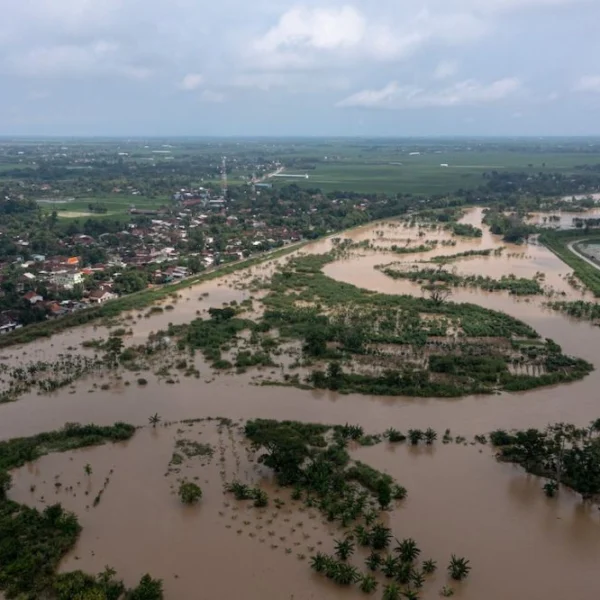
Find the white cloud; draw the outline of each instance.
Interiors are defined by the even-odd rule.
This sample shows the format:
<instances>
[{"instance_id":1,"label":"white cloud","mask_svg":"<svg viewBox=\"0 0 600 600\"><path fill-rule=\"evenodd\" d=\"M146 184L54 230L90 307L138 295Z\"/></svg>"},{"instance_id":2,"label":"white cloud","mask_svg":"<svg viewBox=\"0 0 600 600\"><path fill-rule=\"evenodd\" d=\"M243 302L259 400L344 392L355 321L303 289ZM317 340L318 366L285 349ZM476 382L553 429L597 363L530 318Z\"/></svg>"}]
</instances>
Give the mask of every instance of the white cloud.
<instances>
[{"instance_id":1,"label":"white cloud","mask_svg":"<svg viewBox=\"0 0 600 600\"><path fill-rule=\"evenodd\" d=\"M249 59L252 66L264 69L295 69L320 68L342 63L348 65L369 61L385 61L405 59L426 43L436 41L449 45L466 43L481 36L488 28L476 15L462 12L450 13L420 10L416 12L409 10L392 11L389 16L379 11L371 17L351 6L346 5L339 8L317 8L295 7L283 13L276 24L263 35L253 40L250 45Z\"/></svg>"},{"instance_id":2,"label":"white cloud","mask_svg":"<svg viewBox=\"0 0 600 600\"><path fill-rule=\"evenodd\" d=\"M433 78L440 80L446 79L453 76L457 73L458 69L458 63L454 61L446 60L442 60L437 66L433 74Z\"/></svg>"},{"instance_id":3,"label":"white cloud","mask_svg":"<svg viewBox=\"0 0 600 600\"><path fill-rule=\"evenodd\" d=\"M581 77L574 87L574 90L580 92L585 92L600 93L600 75L591 75L587 76Z\"/></svg>"},{"instance_id":4,"label":"white cloud","mask_svg":"<svg viewBox=\"0 0 600 600\"><path fill-rule=\"evenodd\" d=\"M436 91L428 91L415 85L400 85L393 81L380 90L364 90L356 93L340 101L336 106L343 107L360 107L367 108L400 109L432 107L449 107L486 104L501 101L515 94L521 87L520 81L515 78L504 78L488 84L483 84L475 80L466 80Z\"/></svg>"},{"instance_id":5,"label":"white cloud","mask_svg":"<svg viewBox=\"0 0 600 600\"><path fill-rule=\"evenodd\" d=\"M192 91L197 89L203 85L204 81L204 77L202 74L194 73L188 73L183 79L180 84L180 89L187 91Z\"/></svg>"}]
</instances>

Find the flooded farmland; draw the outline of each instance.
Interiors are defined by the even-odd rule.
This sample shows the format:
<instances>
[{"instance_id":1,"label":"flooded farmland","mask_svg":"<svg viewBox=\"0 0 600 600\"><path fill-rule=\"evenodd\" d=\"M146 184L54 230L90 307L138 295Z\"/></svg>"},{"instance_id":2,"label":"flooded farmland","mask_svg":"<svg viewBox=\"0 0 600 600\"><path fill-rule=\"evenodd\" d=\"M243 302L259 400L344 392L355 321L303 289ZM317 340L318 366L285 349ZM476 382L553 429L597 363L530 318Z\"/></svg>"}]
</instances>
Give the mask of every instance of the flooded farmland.
<instances>
[{"instance_id":1,"label":"flooded farmland","mask_svg":"<svg viewBox=\"0 0 600 600\"><path fill-rule=\"evenodd\" d=\"M306 562L313 546L331 552L338 530L278 491L264 468L258 466L237 428L221 430L211 422L173 424L139 430L130 442L46 456L14 472L12 499L39 507L58 500L77 514L84 529L79 543L63 562L60 569L98 572L108 563L130 584L146 572L165 580L166 598L211 598L243 595L249 598L358 598L358 590L343 589L312 573ZM473 570L468 580L456 586L455 597L471 600L521 597L560 600L568 596L589 600L600 595L596 564L600 549L600 511L564 489L557 499L546 499L541 491L541 480L509 465L496 463L488 446L451 444L417 449L383 443L369 448L354 448L352 456L388 473L408 489L408 498L386 517L396 536L418 539L425 554L444 564L452 552L471 558ZM52 394L26 393L16 402L0 405L0 438L5 439L55 429L67 422L109 424L119 420L145 426L149 415L159 413L164 421L221 416L237 421L259 417L330 423L360 423L368 433L380 433L391 426L401 429L430 427L468 438L499 428L543 427L550 422L565 421L583 425L600 416L600 370L579 381L525 392L446 399L373 396L258 385L257 376L280 370L280 366L256 368L242 374L215 374L200 357L195 357L199 378L180 378L174 385L149 372L146 386L136 385L136 374L92 374ZM530 277L543 272L545 286L565 299L590 298L567 283L571 270L547 249L534 243L510 247L484 229L482 238L451 238L446 231L424 231L420 238L416 229L394 221L366 226L342 235L354 242L374 240L376 249L360 248L324 267L325 274L336 280L383 293L421 295L419 285L389 278L375 266L396 261L407 266L439 256L504 246L500 255L464 257L452 263L458 273ZM143 343L150 333L196 318L209 308L253 298L253 311L259 308L261 293L248 285L255 277L270 277L275 266L266 264L178 292L178 297L162 303L173 308L146 317L137 313L123 316L119 324L132 332L123 338L126 345ZM459 288L451 299L501 311L521 320L568 352L596 364L600 355L600 331L590 325L544 308L545 297L516 297L505 293ZM205 494L197 507L183 507L173 493L178 474L167 470L180 430L214 447L214 457L184 465L185 475L197 478ZM52 338L1 352L7 365L55 357L64 352L94 353L80 343L107 336L111 328L100 326L72 330ZM286 500L282 509L258 509L240 505L223 494L223 482L233 478L258 483ZM428 239L440 242L428 252L399 255L389 251L393 244L417 245ZM447 577L441 571L424 589L422 598L436 598ZM332 248L331 239L304 246L302 253L320 253ZM462 221L481 227L481 209L473 209ZM93 507L92 499L109 477L101 503ZM87 478L82 467L91 463L94 473ZM443 240L457 242L443 247ZM228 574L234 564L236 577ZM262 523L271 519L271 529Z\"/></svg>"}]
</instances>

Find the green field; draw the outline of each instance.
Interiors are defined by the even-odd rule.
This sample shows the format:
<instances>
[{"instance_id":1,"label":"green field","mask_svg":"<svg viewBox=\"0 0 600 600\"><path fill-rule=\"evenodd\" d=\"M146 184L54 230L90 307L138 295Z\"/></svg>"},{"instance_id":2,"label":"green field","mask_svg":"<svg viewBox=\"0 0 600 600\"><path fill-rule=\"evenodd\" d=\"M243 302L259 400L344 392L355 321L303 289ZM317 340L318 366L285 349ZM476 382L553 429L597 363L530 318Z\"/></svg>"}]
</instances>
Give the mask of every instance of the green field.
<instances>
[{"instance_id":1,"label":"green field","mask_svg":"<svg viewBox=\"0 0 600 600\"><path fill-rule=\"evenodd\" d=\"M530 171L534 173L547 170L571 173L577 165L600 163L600 155L572 153L552 153L512 152L506 151L490 152L438 150L432 153L425 152L412 156L406 152L387 152L385 156L378 152L376 158L354 152L349 155L319 161L314 169L286 168L287 173L308 174L310 179L280 178L274 180L278 186L293 182L303 187L320 188L324 191L345 190L361 192L432 194L447 194L462 188L474 188L484 183L483 176L485 172L508 170Z\"/></svg>"},{"instance_id":2,"label":"green field","mask_svg":"<svg viewBox=\"0 0 600 600\"><path fill-rule=\"evenodd\" d=\"M49 212L56 211L58 217L62 219L81 218L119 218L128 214L130 208L155 210L163 206L171 206L171 201L168 197L150 198L139 196L123 195L101 196L82 198L76 198L72 200L64 202L53 202L43 201L39 204L45 212ZM107 213L94 213L89 211L89 203L98 203L104 205L107 209Z\"/></svg>"}]
</instances>

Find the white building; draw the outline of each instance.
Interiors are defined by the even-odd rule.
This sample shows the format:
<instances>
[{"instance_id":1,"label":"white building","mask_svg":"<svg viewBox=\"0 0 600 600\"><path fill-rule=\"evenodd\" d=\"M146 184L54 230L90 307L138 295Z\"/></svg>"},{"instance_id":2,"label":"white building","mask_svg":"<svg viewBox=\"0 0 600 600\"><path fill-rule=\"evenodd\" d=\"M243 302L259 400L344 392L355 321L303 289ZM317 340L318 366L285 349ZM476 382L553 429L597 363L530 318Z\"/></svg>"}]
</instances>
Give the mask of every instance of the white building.
<instances>
[{"instance_id":1,"label":"white building","mask_svg":"<svg viewBox=\"0 0 600 600\"><path fill-rule=\"evenodd\" d=\"M79 271L72 271L62 270L51 273L50 279L51 283L69 290L74 288L75 285L82 284L84 280L83 272Z\"/></svg>"}]
</instances>

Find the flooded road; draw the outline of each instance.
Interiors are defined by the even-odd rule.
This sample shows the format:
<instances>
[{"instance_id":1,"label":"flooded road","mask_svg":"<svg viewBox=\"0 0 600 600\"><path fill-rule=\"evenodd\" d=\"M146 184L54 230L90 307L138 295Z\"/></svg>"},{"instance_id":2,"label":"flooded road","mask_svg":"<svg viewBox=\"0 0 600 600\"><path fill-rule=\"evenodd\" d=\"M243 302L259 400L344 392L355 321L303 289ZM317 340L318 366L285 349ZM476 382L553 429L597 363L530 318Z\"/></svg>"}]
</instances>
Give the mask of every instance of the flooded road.
<instances>
[{"instance_id":1,"label":"flooded road","mask_svg":"<svg viewBox=\"0 0 600 600\"><path fill-rule=\"evenodd\" d=\"M132 585L145 571L164 579L168 598L214 598L219 597L329 599L365 597L356 590L341 589L311 573L306 562L296 556L311 546L301 537L290 538L291 554L260 540L257 509L223 507L222 476L217 459L189 471L199 478L205 497L197 508L182 507L172 492L176 476L165 476L176 434L175 426L141 430L126 444L48 456L18 471L11 497L38 506L57 499L79 515L84 530L80 542L61 567L66 570L81 568L96 573L109 563ZM540 480L510 465L496 463L486 446L441 445L416 450L384 444L356 450L356 457L391 474L410 491L407 501L389 516L396 536L416 538L425 554L445 564L452 551L469 557L474 567L471 575L454 596L468 600L523 598L536 600L595 599L600 595L597 561L600 551L600 512L565 490L553 501L543 497ZM198 360L201 378L183 378L173 386L148 373L146 387L137 387L134 373L123 374L133 385L114 384L109 390L93 389L89 379L50 395L28 394L16 402L0 406L0 439L52 430L69 421L109 424L121 419L142 426L151 414L159 413L165 421L217 415L238 420L259 417L333 423L360 423L367 432L428 427L470 437L499 428L543 427L550 422L567 421L582 425L600 416L600 370L575 383L520 393L450 399L428 398L376 397L255 385L250 374L216 376ZM482 238L450 238L447 232L407 230L397 222L365 226L341 236L355 241L374 240L383 248L409 236L413 245L437 238L440 242L431 252L401 255L382 250L357 250L349 257L327 265L324 270L329 277L383 293L421 295L418 285L387 277L374 266L395 261L408 264L469 250L506 247L499 256L463 258L449 264L461 274L533 276L540 271L546 275L542 285L552 287L566 299L587 298L565 281L572 271L542 245L507 246L485 229ZM600 367L600 329L543 308L544 297L516 298L507 294L456 289L451 300L472 302L519 318L575 356L582 357ZM178 292L183 297L164 302L174 309L146 318L135 313L122 321L134 333L124 338L126 344L142 343L150 332L189 321L213 306L260 296L243 287L254 277L269 276L274 265L266 264ZM2 352L8 362L55 356L70 347L81 353L82 340L105 337L110 329L100 326L77 329L19 348L9 348ZM236 445L202 425L195 426L194 434L225 450L226 476L261 481L261 471L243 455L235 458ZM330 553L334 531L321 524L311 535ZM85 509L110 469L115 470L99 505ZM435 599L446 578L442 572L425 589L424 598ZM302 252L324 252L333 246L329 239L303 247ZM481 227L481 209L471 210L463 221ZM250 522L248 526L227 528L237 511L245 513L233 521ZM95 469L90 481L86 481L82 466L89 462ZM452 239L457 244L442 246L441 241ZM283 518L307 519L294 513ZM64 490L73 485L76 496ZM56 474L62 484L56 491Z\"/></svg>"}]
</instances>

